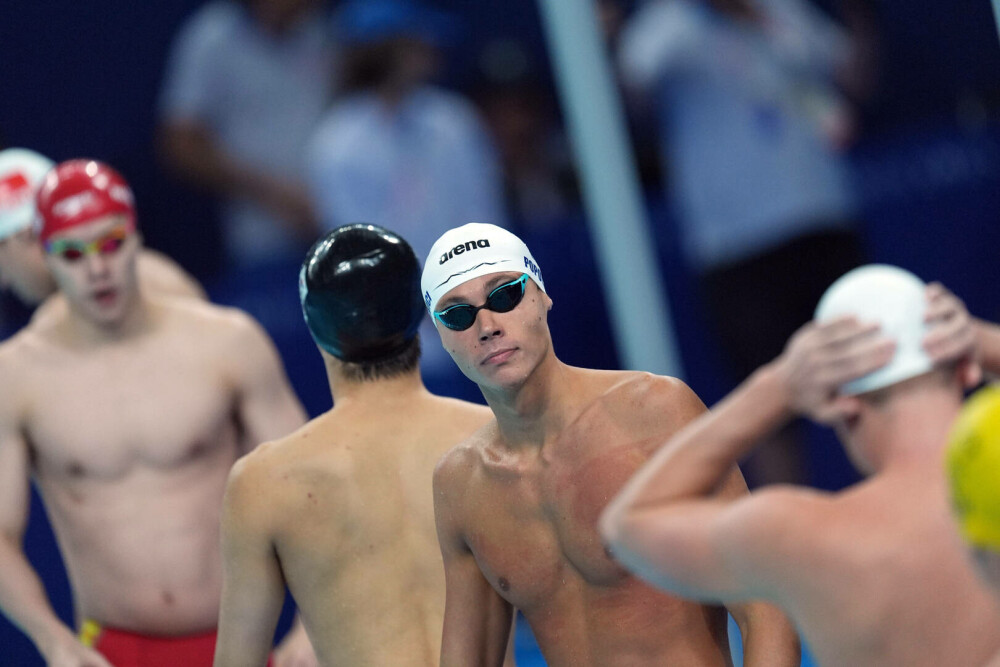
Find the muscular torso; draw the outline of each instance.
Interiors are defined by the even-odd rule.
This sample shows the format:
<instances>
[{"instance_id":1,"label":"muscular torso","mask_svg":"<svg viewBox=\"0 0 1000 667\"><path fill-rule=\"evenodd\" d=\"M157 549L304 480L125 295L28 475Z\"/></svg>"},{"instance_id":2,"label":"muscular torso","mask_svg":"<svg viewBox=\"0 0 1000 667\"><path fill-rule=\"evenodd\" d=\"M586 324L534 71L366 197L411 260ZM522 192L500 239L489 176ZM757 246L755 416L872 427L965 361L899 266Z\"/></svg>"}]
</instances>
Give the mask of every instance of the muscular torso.
<instances>
[{"instance_id":1,"label":"muscular torso","mask_svg":"<svg viewBox=\"0 0 1000 667\"><path fill-rule=\"evenodd\" d=\"M1000 614L997 603L977 579L951 517L940 465L926 472L880 475L833 501L835 509L825 521L820 546L803 553L802 568L782 567L783 593L780 601L799 625L805 639L821 664L835 666L882 665L978 667L1000 649ZM821 577L805 577L806 572L823 572Z\"/></svg>"},{"instance_id":2,"label":"muscular torso","mask_svg":"<svg viewBox=\"0 0 1000 667\"><path fill-rule=\"evenodd\" d=\"M147 334L114 344L81 347L68 342L47 326L23 335L18 343L19 391L24 405L21 427L35 477L60 545L74 593L77 615L106 625L153 634L184 634L215 627L220 594L219 515L227 472L239 453L239 428L234 416L237 399L221 369L211 333L217 324L200 303L193 308L173 304L154 307L156 323Z\"/></svg>"},{"instance_id":3,"label":"muscular torso","mask_svg":"<svg viewBox=\"0 0 1000 667\"><path fill-rule=\"evenodd\" d=\"M284 576L299 607L301 617L322 664L422 666L438 665L444 608L444 575L435 531L431 482L435 464L445 451L480 427L491 415L487 408L420 393L368 403L340 405L283 441L263 447L249 459L267 477L275 546Z\"/></svg>"},{"instance_id":4,"label":"muscular torso","mask_svg":"<svg viewBox=\"0 0 1000 667\"><path fill-rule=\"evenodd\" d=\"M652 380L640 375L600 374L579 387L585 395L578 416L540 449L513 452L502 444L495 429L449 455L463 460L457 467L469 476L459 503L464 538L483 574L500 596L524 613L549 664L581 666L665 664L729 665L725 609L692 604L656 591L631 576L609 558L595 528L601 511L621 486L679 424L658 410L660 398L653 399Z\"/></svg>"}]
</instances>

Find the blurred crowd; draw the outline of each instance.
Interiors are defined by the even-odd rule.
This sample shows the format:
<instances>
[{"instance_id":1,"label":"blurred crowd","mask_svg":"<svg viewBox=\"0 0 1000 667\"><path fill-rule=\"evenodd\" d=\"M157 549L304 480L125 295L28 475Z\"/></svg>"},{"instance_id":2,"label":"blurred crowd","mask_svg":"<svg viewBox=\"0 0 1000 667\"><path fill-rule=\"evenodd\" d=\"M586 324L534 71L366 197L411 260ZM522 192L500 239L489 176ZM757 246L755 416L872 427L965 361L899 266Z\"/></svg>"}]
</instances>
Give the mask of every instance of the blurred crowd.
<instances>
[{"instance_id":1,"label":"blurred crowd","mask_svg":"<svg viewBox=\"0 0 1000 667\"><path fill-rule=\"evenodd\" d=\"M155 129L148 134L164 185L137 186L148 240L211 285L253 276L285 275L322 232L359 220L385 225L407 238L421 258L441 232L469 221L491 222L546 241L556 229L586 235L572 148L563 131L554 74L548 68L542 35L515 31L539 21L533 15L486 35L466 6L426 0L209 0L185 17L171 39L156 96ZM598 0L593 4L617 75L642 183L651 207L654 238L677 238L678 253L713 344L719 347L728 387L777 354L792 331L808 318L822 288L850 267L878 257L866 244L868 224L851 155L895 115L886 82L899 66L879 45L906 27L888 24L886 8L868 0ZM792 425L750 463L750 478L761 481L800 480L806 475L798 426ZM986 124L992 116L996 89L970 78L943 95L953 101L949 122ZM16 327L28 314L7 296L3 312L7 330ZM424 362L426 372L451 369L443 354L430 354ZM6 146L31 143L7 128Z\"/></svg>"}]
</instances>

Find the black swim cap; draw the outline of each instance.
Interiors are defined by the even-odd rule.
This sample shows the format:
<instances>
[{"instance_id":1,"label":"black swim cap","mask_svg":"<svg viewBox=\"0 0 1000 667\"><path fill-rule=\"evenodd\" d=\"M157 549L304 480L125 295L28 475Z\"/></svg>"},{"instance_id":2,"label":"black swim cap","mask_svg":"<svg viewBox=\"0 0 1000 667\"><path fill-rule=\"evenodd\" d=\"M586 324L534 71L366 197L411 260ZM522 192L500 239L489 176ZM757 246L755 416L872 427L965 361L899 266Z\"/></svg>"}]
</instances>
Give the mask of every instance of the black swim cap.
<instances>
[{"instance_id":1,"label":"black swim cap","mask_svg":"<svg viewBox=\"0 0 1000 667\"><path fill-rule=\"evenodd\" d=\"M391 356L404 348L416 335L425 310L420 290L420 265L409 244L393 232L372 224L351 224L334 229L315 243L309 251L300 271L299 288L304 316L313 338L322 349L345 362L373 361Z\"/></svg>"}]
</instances>

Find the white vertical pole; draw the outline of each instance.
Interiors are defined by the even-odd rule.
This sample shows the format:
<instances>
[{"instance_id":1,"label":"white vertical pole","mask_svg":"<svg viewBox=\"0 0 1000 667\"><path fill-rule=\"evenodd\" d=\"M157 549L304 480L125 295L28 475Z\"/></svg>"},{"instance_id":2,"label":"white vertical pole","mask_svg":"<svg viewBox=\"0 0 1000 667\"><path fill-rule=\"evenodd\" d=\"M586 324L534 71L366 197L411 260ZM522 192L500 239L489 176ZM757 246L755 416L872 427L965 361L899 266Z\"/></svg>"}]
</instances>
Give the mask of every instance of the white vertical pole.
<instances>
[{"instance_id":1,"label":"white vertical pole","mask_svg":"<svg viewBox=\"0 0 1000 667\"><path fill-rule=\"evenodd\" d=\"M649 230L619 96L599 28L594 0L538 0L555 69L562 103L583 184L583 196L589 215L588 225L596 253L620 359L626 368L677 376L683 375L666 294L657 265L654 240Z\"/></svg>"}]
</instances>

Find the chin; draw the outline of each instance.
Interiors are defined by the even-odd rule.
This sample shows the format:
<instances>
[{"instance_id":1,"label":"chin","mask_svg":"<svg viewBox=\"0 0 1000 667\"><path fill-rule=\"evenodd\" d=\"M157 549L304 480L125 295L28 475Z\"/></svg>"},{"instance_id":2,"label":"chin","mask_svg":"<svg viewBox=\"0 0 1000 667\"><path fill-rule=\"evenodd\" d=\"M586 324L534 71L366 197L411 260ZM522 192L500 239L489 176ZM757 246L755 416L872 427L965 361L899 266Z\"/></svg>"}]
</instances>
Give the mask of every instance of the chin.
<instances>
[{"instance_id":1,"label":"chin","mask_svg":"<svg viewBox=\"0 0 1000 667\"><path fill-rule=\"evenodd\" d=\"M494 368L489 374L480 374L480 379L477 383L485 386L502 390L515 390L521 387L530 377L531 373L523 364L515 364Z\"/></svg>"}]
</instances>

